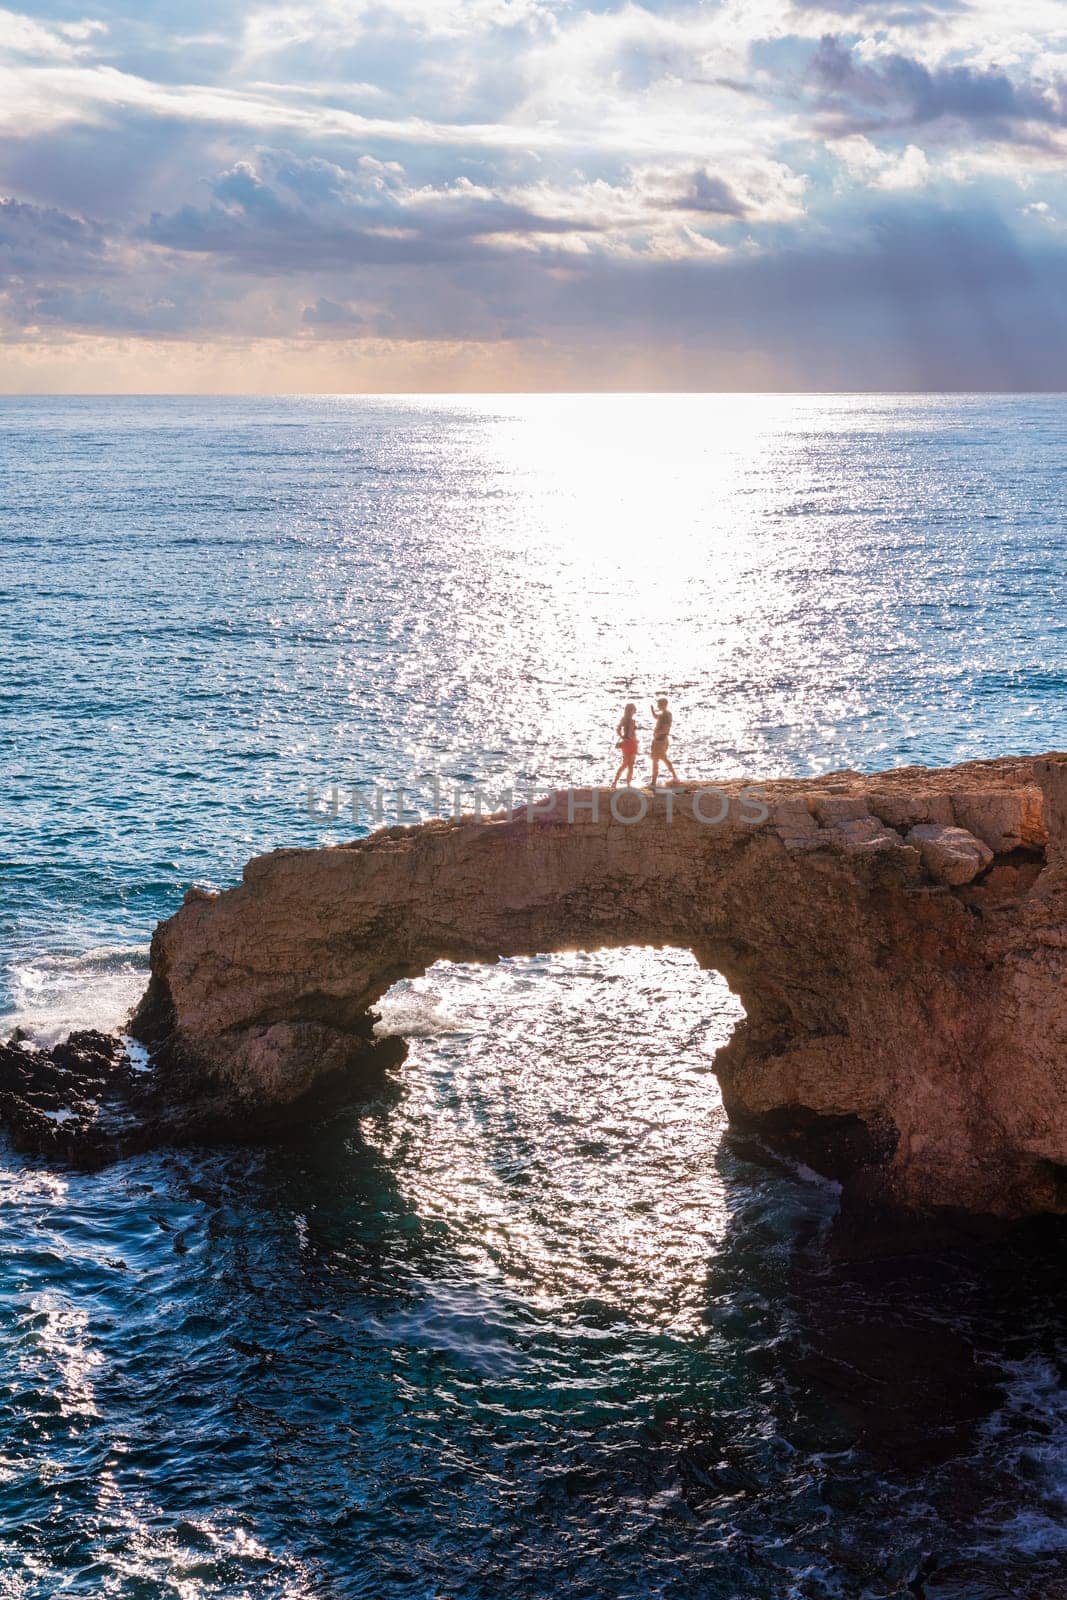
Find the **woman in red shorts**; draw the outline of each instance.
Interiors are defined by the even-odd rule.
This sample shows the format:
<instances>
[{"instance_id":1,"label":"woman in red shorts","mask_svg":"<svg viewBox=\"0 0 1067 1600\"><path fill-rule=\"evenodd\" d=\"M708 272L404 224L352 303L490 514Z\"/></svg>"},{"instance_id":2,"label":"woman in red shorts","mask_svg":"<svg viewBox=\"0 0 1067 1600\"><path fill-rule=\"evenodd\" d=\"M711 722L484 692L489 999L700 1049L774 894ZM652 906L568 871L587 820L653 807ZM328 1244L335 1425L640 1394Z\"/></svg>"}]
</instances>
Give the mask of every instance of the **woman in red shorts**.
<instances>
[{"instance_id":1,"label":"woman in red shorts","mask_svg":"<svg viewBox=\"0 0 1067 1600\"><path fill-rule=\"evenodd\" d=\"M621 751L621 761L611 785L611 789L615 789L622 774L626 772L626 787L632 787L634 765L638 752L637 724L635 719L636 707L634 703L627 703L622 716L615 730L618 737L617 749Z\"/></svg>"}]
</instances>

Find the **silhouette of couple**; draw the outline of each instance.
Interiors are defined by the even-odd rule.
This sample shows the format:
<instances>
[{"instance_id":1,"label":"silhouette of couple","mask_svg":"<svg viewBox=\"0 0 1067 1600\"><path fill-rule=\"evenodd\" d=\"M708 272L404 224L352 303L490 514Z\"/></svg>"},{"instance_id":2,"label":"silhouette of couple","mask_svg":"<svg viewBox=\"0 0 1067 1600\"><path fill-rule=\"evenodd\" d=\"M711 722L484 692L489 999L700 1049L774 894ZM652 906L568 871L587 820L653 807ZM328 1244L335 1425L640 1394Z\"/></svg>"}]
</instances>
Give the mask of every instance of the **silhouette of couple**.
<instances>
[{"instance_id":1,"label":"silhouette of couple","mask_svg":"<svg viewBox=\"0 0 1067 1600\"><path fill-rule=\"evenodd\" d=\"M670 735L673 719L666 696L661 696L651 708L651 714L655 720L650 752L652 763L651 787L656 788L661 762L665 767L676 784L679 780L668 754ZM617 748L622 758L610 788L615 789L621 776L625 773L625 785L632 788L634 766L639 750L635 703L627 703L615 731L618 736Z\"/></svg>"}]
</instances>

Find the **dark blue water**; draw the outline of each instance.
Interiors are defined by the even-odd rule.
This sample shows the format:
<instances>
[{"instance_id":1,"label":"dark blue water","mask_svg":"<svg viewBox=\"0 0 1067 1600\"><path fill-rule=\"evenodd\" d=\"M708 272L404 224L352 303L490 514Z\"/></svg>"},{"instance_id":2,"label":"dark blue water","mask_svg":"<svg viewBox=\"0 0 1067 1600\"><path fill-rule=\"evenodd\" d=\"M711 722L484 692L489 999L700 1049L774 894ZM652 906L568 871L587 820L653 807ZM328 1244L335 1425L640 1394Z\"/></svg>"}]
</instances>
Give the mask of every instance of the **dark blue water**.
<instances>
[{"instance_id":1,"label":"dark blue water","mask_svg":"<svg viewBox=\"0 0 1067 1600\"><path fill-rule=\"evenodd\" d=\"M931 1600L1066 1595L1061 1275L1049 1242L864 1266L832 1265L823 1246L835 1194L810 1176L754 1164L729 1144L710 1062L738 1013L726 986L680 952L625 951L436 970L387 999L383 1026L412 1040L408 1061L376 1098L281 1148L150 1156L86 1177L3 1156L0 1300L0 1592L17 1596L336 1597L505 1600L524 1595L730 1600L925 1595ZM48 1038L78 1023L116 1024L142 984L148 934L191 882L226 884L255 850L350 836L351 820L308 815L306 792L400 783L425 811L431 782L542 787L605 775L621 700L670 693L682 772L755 776L957 759L1064 745L1063 398L636 398L476 401L38 399L0 402L0 753L0 1014Z\"/></svg>"}]
</instances>

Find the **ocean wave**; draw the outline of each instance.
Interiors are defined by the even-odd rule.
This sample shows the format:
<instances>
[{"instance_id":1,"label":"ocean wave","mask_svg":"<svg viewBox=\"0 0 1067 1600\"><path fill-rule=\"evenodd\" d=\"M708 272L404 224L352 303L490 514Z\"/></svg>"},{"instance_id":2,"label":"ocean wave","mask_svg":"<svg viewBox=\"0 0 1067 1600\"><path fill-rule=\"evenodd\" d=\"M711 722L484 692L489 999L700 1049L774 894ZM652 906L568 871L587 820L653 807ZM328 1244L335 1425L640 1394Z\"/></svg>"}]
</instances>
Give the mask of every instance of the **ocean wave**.
<instances>
[{"instance_id":1,"label":"ocean wave","mask_svg":"<svg viewBox=\"0 0 1067 1600\"><path fill-rule=\"evenodd\" d=\"M367 1329L389 1345L410 1345L450 1356L462 1365L485 1376L501 1376L516 1372L521 1365L514 1343L510 1341L502 1321L501 1306L493 1295L453 1285L435 1287L424 1306L368 1320Z\"/></svg>"},{"instance_id":2,"label":"ocean wave","mask_svg":"<svg viewBox=\"0 0 1067 1600\"><path fill-rule=\"evenodd\" d=\"M443 1008L440 995L406 986L402 983L397 985L379 1000L374 1008L378 1016L374 1031L376 1037L425 1038L439 1037L464 1031L460 1021Z\"/></svg>"},{"instance_id":3,"label":"ocean wave","mask_svg":"<svg viewBox=\"0 0 1067 1600\"><path fill-rule=\"evenodd\" d=\"M1058 1361L1042 1355L1000 1363L1005 1382L1005 1402L986 1422L982 1431L1016 1481L1032 1486L1033 1499L990 1528L993 1547L999 1541L1023 1557L1063 1556L1067 1551L1067 1520L1063 1486L1067 1483L1067 1391L1061 1371L1065 1351Z\"/></svg>"},{"instance_id":4,"label":"ocean wave","mask_svg":"<svg viewBox=\"0 0 1067 1600\"><path fill-rule=\"evenodd\" d=\"M124 946L100 946L73 954L44 953L15 957L9 964L4 982L10 996L9 1005L0 1016L0 1037L21 1028L35 1044L49 1048L75 1030L90 1029L108 1032L120 1030L145 987L149 950L148 944Z\"/></svg>"}]
</instances>

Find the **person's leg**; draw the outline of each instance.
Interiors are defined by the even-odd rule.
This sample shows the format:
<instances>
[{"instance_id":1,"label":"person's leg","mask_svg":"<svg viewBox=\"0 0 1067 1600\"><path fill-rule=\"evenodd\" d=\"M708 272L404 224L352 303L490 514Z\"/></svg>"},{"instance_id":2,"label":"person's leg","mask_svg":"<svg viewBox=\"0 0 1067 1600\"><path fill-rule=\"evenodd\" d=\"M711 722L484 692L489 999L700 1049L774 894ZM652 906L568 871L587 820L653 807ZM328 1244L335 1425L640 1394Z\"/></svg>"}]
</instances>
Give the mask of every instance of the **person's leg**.
<instances>
[{"instance_id":1,"label":"person's leg","mask_svg":"<svg viewBox=\"0 0 1067 1600\"><path fill-rule=\"evenodd\" d=\"M619 765L611 784L611 789L615 789L618 783L619 778L624 771L625 763Z\"/></svg>"},{"instance_id":2,"label":"person's leg","mask_svg":"<svg viewBox=\"0 0 1067 1600\"><path fill-rule=\"evenodd\" d=\"M662 761L665 768L670 774L671 779L676 783L678 780L677 775L669 756L669 741L665 739L657 752L658 761Z\"/></svg>"},{"instance_id":3,"label":"person's leg","mask_svg":"<svg viewBox=\"0 0 1067 1600\"><path fill-rule=\"evenodd\" d=\"M627 769L626 784L627 787L633 787L634 762L632 759L628 765Z\"/></svg>"},{"instance_id":4,"label":"person's leg","mask_svg":"<svg viewBox=\"0 0 1067 1600\"><path fill-rule=\"evenodd\" d=\"M652 764L651 787L656 787L660 761L659 754L652 756Z\"/></svg>"}]
</instances>

